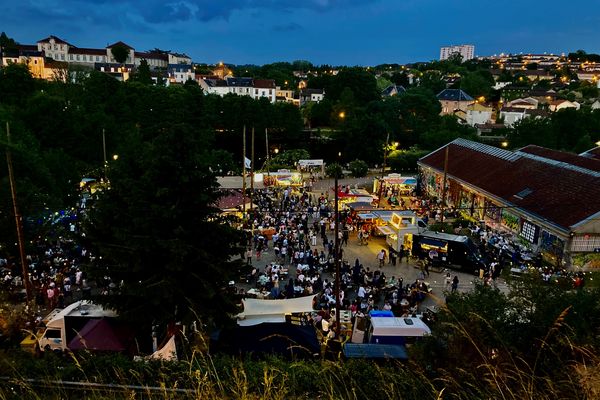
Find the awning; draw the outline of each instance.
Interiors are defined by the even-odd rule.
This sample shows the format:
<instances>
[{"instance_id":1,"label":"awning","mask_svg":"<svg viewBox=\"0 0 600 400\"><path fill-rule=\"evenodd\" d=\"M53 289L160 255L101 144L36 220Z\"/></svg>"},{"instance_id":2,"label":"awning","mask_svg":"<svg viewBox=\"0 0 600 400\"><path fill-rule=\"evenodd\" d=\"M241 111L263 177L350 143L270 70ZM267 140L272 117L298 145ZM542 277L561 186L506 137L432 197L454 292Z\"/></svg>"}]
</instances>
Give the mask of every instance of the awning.
<instances>
[{"instance_id":1,"label":"awning","mask_svg":"<svg viewBox=\"0 0 600 400\"><path fill-rule=\"evenodd\" d=\"M244 311L238 315L238 324L244 326L257 324L265 322L285 322L285 314L309 312L314 311L313 304L313 300L315 296L305 296L297 298L279 300L247 299L242 300Z\"/></svg>"},{"instance_id":2,"label":"awning","mask_svg":"<svg viewBox=\"0 0 600 400\"><path fill-rule=\"evenodd\" d=\"M378 231L382 233L382 234L387 236L395 233L392 229L387 226L377 226Z\"/></svg>"},{"instance_id":3,"label":"awning","mask_svg":"<svg viewBox=\"0 0 600 400\"><path fill-rule=\"evenodd\" d=\"M362 220L371 219L376 219L377 217L377 215L370 213L364 213L362 214L357 214L357 217Z\"/></svg>"}]
</instances>

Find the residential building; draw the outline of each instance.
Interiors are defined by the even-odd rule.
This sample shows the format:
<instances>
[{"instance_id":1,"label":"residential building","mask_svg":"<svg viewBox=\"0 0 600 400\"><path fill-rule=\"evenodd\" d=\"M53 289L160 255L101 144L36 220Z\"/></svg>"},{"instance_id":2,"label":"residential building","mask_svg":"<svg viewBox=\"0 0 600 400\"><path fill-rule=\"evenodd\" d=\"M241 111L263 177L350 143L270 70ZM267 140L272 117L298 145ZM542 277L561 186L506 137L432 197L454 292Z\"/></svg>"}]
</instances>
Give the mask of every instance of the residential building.
<instances>
[{"instance_id":1,"label":"residential building","mask_svg":"<svg viewBox=\"0 0 600 400\"><path fill-rule=\"evenodd\" d=\"M282 102L291 103L295 105L299 106L299 98L295 98L295 92L294 90L286 89L281 89L280 87L276 87L276 101L278 102Z\"/></svg>"},{"instance_id":2,"label":"residential building","mask_svg":"<svg viewBox=\"0 0 600 400\"><path fill-rule=\"evenodd\" d=\"M505 106L500 111L500 118L504 121L504 125L508 127L512 127L515 123L526 117L540 118L547 117L548 113L543 110L522 108L518 107L511 107Z\"/></svg>"},{"instance_id":3,"label":"residential building","mask_svg":"<svg viewBox=\"0 0 600 400\"><path fill-rule=\"evenodd\" d=\"M470 45L464 44L466 45L454 45L443 47L441 47L440 52L440 59L441 61L445 60L449 58L455 54L460 54L463 61L470 60L474 58L474 45Z\"/></svg>"},{"instance_id":4,"label":"residential building","mask_svg":"<svg viewBox=\"0 0 600 400\"><path fill-rule=\"evenodd\" d=\"M231 93L232 94L249 96L254 99L266 98L273 104L276 100L276 88L274 80L260 79L255 79L246 77L238 78L229 77L225 79L204 77L201 79L196 79L206 94L215 94L221 96Z\"/></svg>"},{"instance_id":5,"label":"residential building","mask_svg":"<svg viewBox=\"0 0 600 400\"><path fill-rule=\"evenodd\" d=\"M474 99L469 95L460 89L445 89L436 96L442 107L441 115L453 115L457 110L461 110L465 112L468 105L473 103Z\"/></svg>"},{"instance_id":6,"label":"residential building","mask_svg":"<svg viewBox=\"0 0 600 400\"><path fill-rule=\"evenodd\" d=\"M406 90L403 86L393 84L384 89L381 93L382 98L383 97L388 97L405 94Z\"/></svg>"},{"instance_id":7,"label":"residential building","mask_svg":"<svg viewBox=\"0 0 600 400\"><path fill-rule=\"evenodd\" d=\"M528 98L519 98L511 101L506 104L507 107L512 107L530 109L537 109L539 102L540 101L531 97L526 97Z\"/></svg>"},{"instance_id":8,"label":"residential building","mask_svg":"<svg viewBox=\"0 0 600 400\"><path fill-rule=\"evenodd\" d=\"M466 123L471 126L474 126L478 124L485 124L491 121L493 113L493 108L485 106L482 104L476 102L471 104L466 107Z\"/></svg>"},{"instance_id":9,"label":"residential building","mask_svg":"<svg viewBox=\"0 0 600 400\"><path fill-rule=\"evenodd\" d=\"M300 91L300 106L302 106L307 103L311 102L318 103L323 100L325 94L323 89L304 89Z\"/></svg>"},{"instance_id":10,"label":"residential building","mask_svg":"<svg viewBox=\"0 0 600 400\"><path fill-rule=\"evenodd\" d=\"M600 160L535 146L528 146L516 151L510 151L491 146L462 139L457 139L418 160L424 191L431 196L442 197L444 176L446 170L446 199L448 204L457 208L463 216L476 222L483 221L490 227L513 235L534 250L540 251L545 258L558 266L571 266L571 255L596 251L600 248Z\"/></svg>"},{"instance_id":11,"label":"residential building","mask_svg":"<svg viewBox=\"0 0 600 400\"><path fill-rule=\"evenodd\" d=\"M195 72L193 66L190 64L169 64L167 69L168 79L170 83L177 83L182 84L189 80L195 80Z\"/></svg>"},{"instance_id":12,"label":"residential building","mask_svg":"<svg viewBox=\"0 0 600 400\"><path fill-rule=\"evenodd\" d=\"M88 48L78 47L58 37L52 35L39 41L34 45L19 45L19 54L2 54L2 65L12 62L20 62L27 63L35 77L43 79L55 79L57 68L64 69L69 65L76 65L86 68L99 70L114 74L122 79L124 74L139 66L142 60L146 60L151 70L166 70L169 66L182 65L192 65L192 60L188 55L164 51L136 52L134 48L120 41L102 48ZM123 65L118 64L112 54L111 49L117 45L127 48L127 58ZM187 79L191 74L188 72L184 78L180 77L175 79Z\"/></svg>"},{"instance_id":13,"label":"residential building","mask_svg":"<svg viewBox=\"0 0 600 400\"><path fill-rule=\"evenodd\" d=\"M554 100L556 101L551 101L549 104L549 110L553 112L559 111L568 108L574 108L579 111L581 105L577 102L573 102L566 100Z\"/></svg>"}]
</instances>

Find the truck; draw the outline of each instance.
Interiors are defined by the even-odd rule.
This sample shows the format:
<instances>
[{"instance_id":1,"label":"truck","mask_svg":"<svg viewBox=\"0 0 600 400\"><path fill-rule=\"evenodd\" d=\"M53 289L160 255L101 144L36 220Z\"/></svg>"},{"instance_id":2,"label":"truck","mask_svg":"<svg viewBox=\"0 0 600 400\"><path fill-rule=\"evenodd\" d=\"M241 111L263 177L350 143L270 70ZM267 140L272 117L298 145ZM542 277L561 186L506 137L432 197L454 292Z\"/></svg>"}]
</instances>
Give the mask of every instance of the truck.
<instances>
[{"instance_id":1,"label":"truck","mask_svg":"<svg viewBox=\"0 0 600 400\"><path fill-rule=\"evenodd\" d=\"M425 231L420 233L411 235L410 239L411 243L412 254L422 259L429 259L435 264L458 269L471 273L478 274L481 269L485 269L485 260L474 243L469 237L461 235L455 235L431 231Z\"/></svg>"},{"instance_id":2,"label":"truck","mask_svg":"<svg viewBox=\"0 0 600 400\"><path fill-rule=\"evenodd\" d=\"M95 321L103 319L115 319L117 315L116 311L106 309L99 305L88 301L82 300L74 303L63 309L55 309L43 320L45 323L45 329L38 340L38 346L41 351L50 351L63 352L69 350L69 344L90 321Z\"/></svg>"}]
</instances>

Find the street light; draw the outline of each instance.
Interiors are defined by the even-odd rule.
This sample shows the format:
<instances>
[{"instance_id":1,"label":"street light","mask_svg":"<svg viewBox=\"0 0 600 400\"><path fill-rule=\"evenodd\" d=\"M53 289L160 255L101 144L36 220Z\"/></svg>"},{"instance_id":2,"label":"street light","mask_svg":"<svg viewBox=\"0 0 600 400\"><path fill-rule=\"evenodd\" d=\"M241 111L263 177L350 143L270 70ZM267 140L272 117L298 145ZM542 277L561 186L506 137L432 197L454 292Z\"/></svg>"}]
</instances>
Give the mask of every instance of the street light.
<instances>
[{"instance_id":1,"label":"street light","mask_svg":"<svg viewBox=\"0 0 600 400\"><path fill-rule=\"evenodd\" d=\"M510 144L506 141L502 141L504 142L501 142L501 146L505 148L509 146L507 145Z\"/></svg>"}]
</instances>

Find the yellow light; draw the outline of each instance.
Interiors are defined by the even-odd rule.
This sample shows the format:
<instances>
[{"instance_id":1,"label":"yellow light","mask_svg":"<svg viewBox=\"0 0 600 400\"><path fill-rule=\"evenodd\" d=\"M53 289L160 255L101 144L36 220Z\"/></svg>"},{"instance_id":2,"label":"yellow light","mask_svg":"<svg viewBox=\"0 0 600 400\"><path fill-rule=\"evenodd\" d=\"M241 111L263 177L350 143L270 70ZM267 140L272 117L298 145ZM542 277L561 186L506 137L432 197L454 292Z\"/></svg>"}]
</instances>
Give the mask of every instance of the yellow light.
<instances>
[{"instance_id":1,"label":"yellow light","mask_svg":"<svg viewBox=\"0 0 600 400\"><path fill-rule=\"evenodd\" d=\"M115 160L115 161L120 157L116 154L114 155L113 156L113 160Z\"/></svg>"},{"instance_id":2,"label":"yellow light","mask_svg":"<svg viewBox=\"0 0 600 400\"><path fill-rule=\"evenodd\" d=\"M274 151L275 154L278 154L279 153L279 149L277 148L275 148Z\"/></svg>"},{"instance_id":3,"label":"yellow light","mask_svg":"<svg viewBox=\"0 0 600 400\"><path fill-rule=\"evenodd\" d=\"M505 148L508 147L508 143L507 141L503 141L501 144L501 146Z\"/></svg>"},{"instance_id":4,"label":"yellow light","mask_svg":"<svg viewBox=\"0 0 600 400\"><path fill-rule=\"evenodd\" d=\"M343 111L342 110L339 114L339 118L344 119L345 117L345 112Z\"/></svg>"},{"instance_id":5,"label":"yellow light","mask_svg":"<svg viewBox=\"0 0 600 400\"><path fill-rule=\"evenodd\" d=\"M598 146L600 146L600 141L597 141L595 144Z\"/></svg>"}]
</instances>

